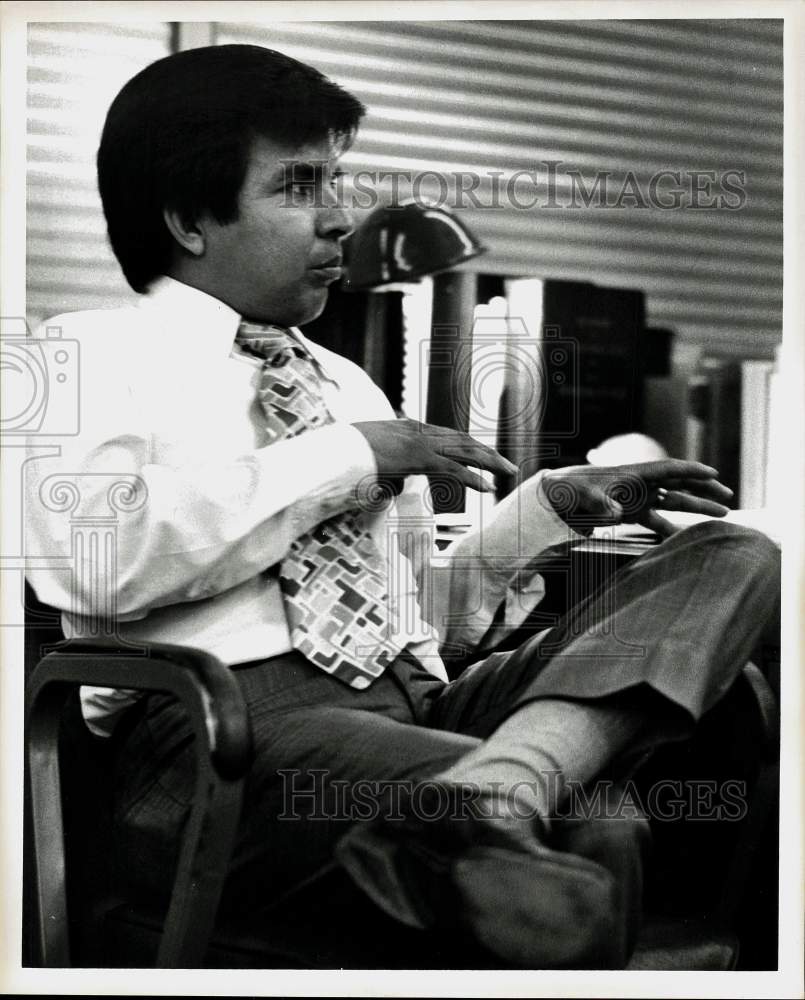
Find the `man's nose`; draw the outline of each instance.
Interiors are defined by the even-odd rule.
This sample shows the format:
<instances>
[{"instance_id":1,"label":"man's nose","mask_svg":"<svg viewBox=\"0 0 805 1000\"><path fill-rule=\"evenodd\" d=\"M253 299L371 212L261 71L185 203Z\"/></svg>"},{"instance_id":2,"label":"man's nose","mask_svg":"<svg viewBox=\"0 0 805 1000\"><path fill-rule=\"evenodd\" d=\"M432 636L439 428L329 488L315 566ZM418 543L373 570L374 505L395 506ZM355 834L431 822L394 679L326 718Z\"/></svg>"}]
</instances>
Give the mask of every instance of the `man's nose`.
<instances>
[{"instance_id":1,"label":"man's nose","mask_svg":"<svg viewBox=\"0 0 805 1000\"><path fill-rule=\"evenodd\" d=\"M349 235L355 228L354 216L351 210L345 207L334 192L330 192L324 195L324 204L319 208L317 222L320 235L344 237Z\"/></svg>"}]
</instances>

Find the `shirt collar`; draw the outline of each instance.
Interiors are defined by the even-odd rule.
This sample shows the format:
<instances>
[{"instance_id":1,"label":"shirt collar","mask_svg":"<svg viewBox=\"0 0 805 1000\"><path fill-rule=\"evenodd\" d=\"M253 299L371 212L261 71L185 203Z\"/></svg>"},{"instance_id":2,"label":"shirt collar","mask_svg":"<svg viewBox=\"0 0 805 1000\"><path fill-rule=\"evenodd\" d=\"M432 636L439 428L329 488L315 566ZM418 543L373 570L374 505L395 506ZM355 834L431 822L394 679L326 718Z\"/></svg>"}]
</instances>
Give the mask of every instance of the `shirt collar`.
<instances>
[{"instance_id":1,"label":"shirt collar","mask_svg":"<svg viewBox=\"0 0 805 1000\"><path fill-rule=\"evenodd\" d=\"M138 301L138 307L145 310L154 309L162 316L160 348L166 349L172 346L188 355L188 338L192 336L192 356L196 362L219 361L231 355L241 318L240 314L220 300L197 288L163 275L152 282L148 290ZM291 334L313 357L325 378L337 385L337 381L327 369L323 361L322 349L304 336L298 328L290 328Z\"/></svg>"}]
</instances>

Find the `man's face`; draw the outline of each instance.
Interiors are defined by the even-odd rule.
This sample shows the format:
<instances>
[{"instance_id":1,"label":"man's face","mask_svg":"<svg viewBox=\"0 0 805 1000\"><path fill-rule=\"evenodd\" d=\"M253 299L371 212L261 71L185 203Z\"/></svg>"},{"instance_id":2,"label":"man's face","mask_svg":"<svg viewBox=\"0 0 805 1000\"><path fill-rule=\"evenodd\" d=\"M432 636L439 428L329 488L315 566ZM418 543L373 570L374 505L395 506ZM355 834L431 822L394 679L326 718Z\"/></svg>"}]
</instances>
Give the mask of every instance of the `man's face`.
<instances>
[{"instance_id":1,"label":"man's face","mask_svg":"<svg viewBox=\"0 0 805 1000\"><path fill-rule=\"evenodd\" d=\"M203 260L204 288L249 319L289 326L305 323L319 315L326 302L329 285L340 277L341 252L339 242L354 228L350 212L337 206L335 191L337 153L329 142L316 143L294 150L276 144L265 138L258 138L253 145L244 182L238 198L239 219L223 226L208 217L202 221L205 237Z\"/></svg>"}]
</instances>

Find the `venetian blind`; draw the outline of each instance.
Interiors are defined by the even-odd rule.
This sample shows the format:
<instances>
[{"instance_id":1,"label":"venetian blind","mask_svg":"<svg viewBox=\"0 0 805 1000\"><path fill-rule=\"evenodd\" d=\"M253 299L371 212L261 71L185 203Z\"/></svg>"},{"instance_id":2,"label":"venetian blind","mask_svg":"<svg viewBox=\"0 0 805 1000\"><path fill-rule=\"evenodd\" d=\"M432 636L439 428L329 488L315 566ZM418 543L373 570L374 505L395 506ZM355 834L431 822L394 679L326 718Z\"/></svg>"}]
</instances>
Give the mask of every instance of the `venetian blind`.
<instances>
[{"instance_id":1,"label":"venetian blind","mask_svg":"<svg viewBox=\"0 0 805 1000\"><path fill-rule=\"evenodd\" d=\"M133 296L108 245L95 174L95 156L106 111L121 86L145 65L169 53L170 29L168 23L69 23L29 23L28 52L27 308L30 325L61 312L118 305Z\"/></svg>"},{"instance_id":2,"label":"venetian blind","mask_svg":"<svg viewBox=\"0 0 805 1000\"><path fill-rule=\"evenodd\" d=\"M344 159L350 171L437 171L450 180L449 198L455 197L454 173L484 177L475 195L483 207L463 207L463 217L490 250L467 268L505 275L582 279L645 290L649 322L674 328L679 339L737 353L768 353L780 339L782 282L782 133L783 111L782 22L767 20L610 21L509 21L218 23L216 41L267 45L313 64L359 96L370 109L355 146ZM689 189L691 171L715 171L717 181L700 205L721 192L724 172L737 170L745 201L739 208L654 208L649 197L650 179L663 169L682 173L681 190ZM555 207L547 207L547 189L538 205L524 210L502 197L499 207L490 207L490 172L499 171L503 180L547 161L556 161ZM572 202L572 170L591 192L597 172L610 172L609 198L616 203L630 171L646 208L625 197L619 207L582 203L579 187ZM420 194L442 195L444 188L432 177L420 186ZM513 189L520 204L528 200L529 184L523 179ZM727 203L738 204L742 195L727 196ZM388 181L381 194L388 201Z\"/></svg>"}]
</instances>

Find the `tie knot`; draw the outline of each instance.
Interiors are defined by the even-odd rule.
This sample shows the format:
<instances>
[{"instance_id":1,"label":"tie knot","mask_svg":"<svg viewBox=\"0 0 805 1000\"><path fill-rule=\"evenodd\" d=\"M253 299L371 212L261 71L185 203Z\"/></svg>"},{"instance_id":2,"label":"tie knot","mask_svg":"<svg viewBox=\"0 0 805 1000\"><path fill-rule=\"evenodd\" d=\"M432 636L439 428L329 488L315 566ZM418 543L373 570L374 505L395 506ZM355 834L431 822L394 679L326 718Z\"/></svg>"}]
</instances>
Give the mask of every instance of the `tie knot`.
<instances>
[{"instance_id":1,"label":"tie knot","mask_svg":"<svg viewBox=\"0 0 805 1000\"><path fill-rule=\"evenodd\" d=\"M267 361L271 365L279 367L285 364L294 357L306 357L307 353L288 328L242 321L237 331L236 340L246 352Z\"/></svg>"}]
</instances>

